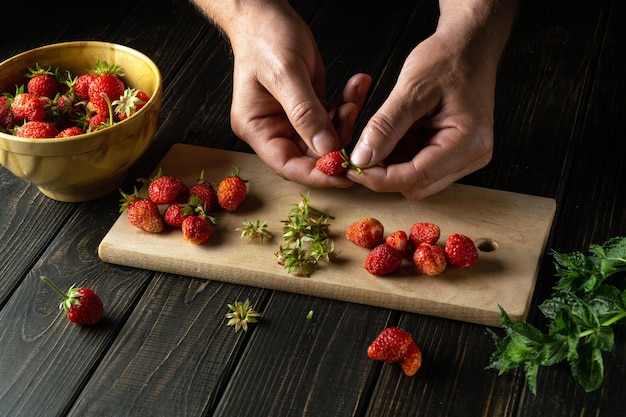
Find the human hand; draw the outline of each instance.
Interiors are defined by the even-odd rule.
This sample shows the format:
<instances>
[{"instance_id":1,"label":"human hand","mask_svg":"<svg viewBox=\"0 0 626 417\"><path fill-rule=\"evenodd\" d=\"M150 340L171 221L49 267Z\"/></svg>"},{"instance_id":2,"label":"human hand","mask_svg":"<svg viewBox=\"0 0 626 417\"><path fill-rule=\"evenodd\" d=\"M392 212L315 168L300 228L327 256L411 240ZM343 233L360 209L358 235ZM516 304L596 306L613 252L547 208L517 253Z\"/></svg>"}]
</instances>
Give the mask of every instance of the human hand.
<instances>
[{"instance_id":1,"label":"human hand","mask_svg":"<svg viewBox=\"0 0 626 417\"><path fill-rule=\"evenodd\" d=\"M349 143L356 118L363 105L371 80L367 75L357 74L348 81L339 102L332 106L326 102L325 89L325 69L315 41L307 25L287 4L257 10L253 23L241 19L230 26L228 34L233 48L234 62L233 100L231 110L231 123L234 133L249 144L260 158L276 173L289 180L316 187L347 187L353 183L347 178L329 177L315 169L315 163L318 157L327 152L344 147Z\"/></svg>"},{"instance_id":2,"label":"human hand","mask_svg":"<svg viewBox=\"0 0 626 417\"><path fill-rule=\"evenodd\" d=\"M397 82L387 99L366 125L350 157L352 164L366 169L359 175L351 171L347 174L353 181L379 192L400 192L410 200L417 200L436 193L462 177L484 166L490 161L493 147L493 127L494 93L498 60L507 37L512 14L509 10L485 10L484 26L464 23L476 21L480 19L469 19L460 2L441 2L442 16L436 32L417 46L408 56L399 75Z\"/></svg>"}]
</instances>

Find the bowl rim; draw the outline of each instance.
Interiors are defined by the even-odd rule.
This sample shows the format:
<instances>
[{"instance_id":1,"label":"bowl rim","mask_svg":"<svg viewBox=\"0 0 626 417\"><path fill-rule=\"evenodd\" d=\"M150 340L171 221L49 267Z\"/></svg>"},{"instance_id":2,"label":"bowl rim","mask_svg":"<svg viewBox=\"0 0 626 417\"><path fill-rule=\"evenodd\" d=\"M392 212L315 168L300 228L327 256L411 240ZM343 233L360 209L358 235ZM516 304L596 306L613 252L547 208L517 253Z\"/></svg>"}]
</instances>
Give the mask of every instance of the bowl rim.
<instances>
[{"instance_id":1,"label":"bowl rim","mask_svg":"<svg viewBox=\"0 0 626 417\"><path fill-rule=\"evenodd\" d=\"M14 55L0 62L0 67L9 62L20 59L26 56L50 49L52 50L56 49L69 47L74 48L88 46L110 47L123 50L142 59L151 69L155 77L155 88L145 106L140 109L138 113L152 106L157 104L153 97L162 92L162 76L159 68L152 59L142 52L138 50L128 46L112 42L93 40L80 40L76 41L68 41L50 44L45 45L27 50ZM49 144L58 144L80 140L84 140L86 136L96 133L104 131L104 130L94 132L90 132L68 137L58 138L25 138L0 132L0 137L9 140L26 144L44 143ZM106 129L107 132L113 132L122 127L119 126L131 121L131 117L114 124Z\"/></svg>"}]
</instances>

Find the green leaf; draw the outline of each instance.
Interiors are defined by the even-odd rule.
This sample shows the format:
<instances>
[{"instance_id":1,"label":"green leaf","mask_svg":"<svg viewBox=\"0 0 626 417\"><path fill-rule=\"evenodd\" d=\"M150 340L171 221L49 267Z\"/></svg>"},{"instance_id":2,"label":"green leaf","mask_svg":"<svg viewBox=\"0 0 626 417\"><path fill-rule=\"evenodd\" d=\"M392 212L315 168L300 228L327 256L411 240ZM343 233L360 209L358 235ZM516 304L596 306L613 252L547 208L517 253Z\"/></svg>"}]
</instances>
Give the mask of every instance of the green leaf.
<instances>
[{"instance_id":1,"label":"green leaf","mask_svg":"<svg viewBox=\"0 0 626 417\"><path fill-rule=\"evenodd\" d=\"M598 388L602 383L604 376L604 367L602 355L600 350L596 348L590 343L580 345L578 352L578 358L570 362L570 368L574 378L586 392L590 392Z\"/></svg>"}]
</instances>

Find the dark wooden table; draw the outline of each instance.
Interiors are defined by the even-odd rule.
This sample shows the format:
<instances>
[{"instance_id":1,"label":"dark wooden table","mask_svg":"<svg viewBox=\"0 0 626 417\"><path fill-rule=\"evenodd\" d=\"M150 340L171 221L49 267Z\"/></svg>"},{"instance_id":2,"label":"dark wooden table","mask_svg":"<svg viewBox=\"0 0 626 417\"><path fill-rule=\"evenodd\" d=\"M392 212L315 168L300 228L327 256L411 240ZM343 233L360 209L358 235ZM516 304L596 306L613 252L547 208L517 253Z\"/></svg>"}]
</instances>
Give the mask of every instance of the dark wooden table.
<instances>
[{"instance_id":1,"label":"dark wooden table","mask_svg":"<svg viewBox=\"0 0 626 417\"><path fill-rule=\"evenodd\" d=\"M0 167L0 416L479 416L625 416L626 332L623 325L616 326L616 348L606 356L605 383L596 392L584 393L563 365L540 370L536 397L527 388L521 371L500 376L485 368L495 347L484 326L350 303L111 265L98 260L97 247L118 216L118 194L79 204L62 203L46 198L34 187ZM558 210L547 246L562 252L582 249L626 232L626 138L624 132L626 93L623 25L626 18L626 3L619 1L524 0L501 65L497 94L494 158L489 166L461 181L469 184L555 198ZM232 62L217 31L203 20L186 1L112 1L94 16L90 8L50 3L5 16L0 44L0 60L33 47L65 40L95 39L127 44L153 57L164 75L164 100L160 127L152 147L132 169L129 180L148 174L175 142L246 151L250 149L232 134L229 125ZM367 8L362 1L300 0L293 2L315 32L327 65L329 96L335 98L349 76L358 71L371 73L376 81L364 114L371 114L389 90L407 52L435 28L437 1L371 1ZM403 376L399 368L368 360L364 349L383 327L398 324L418 336L426 360L421 371L411 379ZM106 320L91 329L75 326L62 317L39 276L47 275L65 287L75 283L88 284L101 294L106 304ZM239 298L251 298L266 320L245 334L224 326L225 305ZM555 270L547 255L541 267L528 321L539 325L542 318L536 307L551 293ZM313 321L302 320L310 309L316 312Z\"/></svg>"}]
</instances>

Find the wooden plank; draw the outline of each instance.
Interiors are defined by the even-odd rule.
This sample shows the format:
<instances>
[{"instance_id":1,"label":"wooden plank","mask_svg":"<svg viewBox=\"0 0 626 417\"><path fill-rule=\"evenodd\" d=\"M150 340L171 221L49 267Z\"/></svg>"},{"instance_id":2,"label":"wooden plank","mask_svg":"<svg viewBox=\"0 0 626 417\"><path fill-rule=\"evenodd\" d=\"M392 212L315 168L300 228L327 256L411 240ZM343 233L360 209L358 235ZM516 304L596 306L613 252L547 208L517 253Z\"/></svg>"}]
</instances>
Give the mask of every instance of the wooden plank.
<instances>
[{"instance_id":1,"label":"wooden plank","mask_svg":"<svg viewBox=\"0 0 626 417\"><path fill-rule=\"evenodd\" d=\"M279 178L254 155L181 144L176 144L157 166L191 184L203 169L208 179L216 181L227 175L235 164L242 168L242 177L250 179L247 201L235 213L220 213L216 235L205 245L191 245L184 242L178 230L155 235L143 232L130 224L124 212L99 245L99 255L103 261L154 270L324 297L492 325L500 324L498 304L503 305L512 317L525 317L555 209L555 202L549 199L455 184L444 192L421 202L409 202L398 194L381 195L358 186L347 189L312 190L311 194L312 206L336 216L332 224L334 241L341 258L339 263L323 267L308 278L294 278L276 263L275 255L281 240L259 244L243 242L235 230L246 219L266 220L273 235L280 236L282 224L292 205L308 192L307 187ZM378 218L388 231L407 230L416 221L431 221L442 228L442 245L449 234L462 233L477 241L487 239L496 242L497 250L481 253L479 262L469 270L457 270L451 267L438 277L420 276L409 260L395 275L381 278L369 275L362 266L367 251L347 241L344 234L350 223L367 216Z\"/></svg>"}]
</instances>

